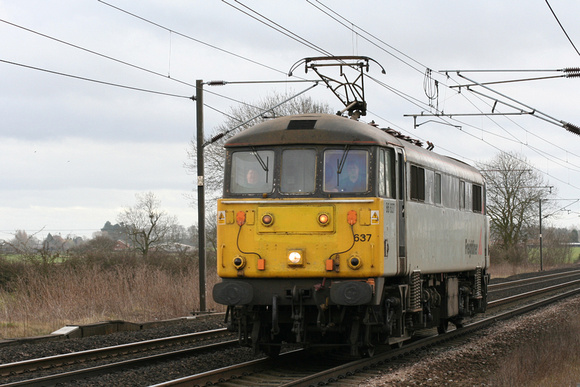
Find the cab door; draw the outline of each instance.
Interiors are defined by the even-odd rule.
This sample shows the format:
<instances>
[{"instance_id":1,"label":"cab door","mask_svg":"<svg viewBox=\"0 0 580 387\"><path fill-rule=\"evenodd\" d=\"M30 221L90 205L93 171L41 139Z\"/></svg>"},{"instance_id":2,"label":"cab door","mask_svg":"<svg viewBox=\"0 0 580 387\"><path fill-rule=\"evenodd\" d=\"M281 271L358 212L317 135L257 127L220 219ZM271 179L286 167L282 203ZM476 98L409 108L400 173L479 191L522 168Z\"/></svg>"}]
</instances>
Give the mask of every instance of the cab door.
<instances>
[{"instance_id":1,"label":"cab door","mask_svg":"<svg viewBox=\"0 0 580 387\"><path fill-rule=\"evenodd\" d=\"M405 214L406 194L406 166L404 150L402 149L396 149L396 174L397 196L396 204L398 241L397 255L398 257L397 261L398 267L397 272L400 276L406 274L407 270L407 260L406 237L406 218Z\"/></svg>"},{"instance_id":2,"label":"cab door","mask_svg":"<svg viewBox=\"0 0 580 387\"><path fill-rule=\"evenodd\" d=\"M396 275L398 271L398 222L397 205L396 182L396 154L394 148L379 148L379 152L378 156L379 164L378 192L383 204L382 213L383 222L384 264L384 275Z\"/></svg>"}]
</instances>

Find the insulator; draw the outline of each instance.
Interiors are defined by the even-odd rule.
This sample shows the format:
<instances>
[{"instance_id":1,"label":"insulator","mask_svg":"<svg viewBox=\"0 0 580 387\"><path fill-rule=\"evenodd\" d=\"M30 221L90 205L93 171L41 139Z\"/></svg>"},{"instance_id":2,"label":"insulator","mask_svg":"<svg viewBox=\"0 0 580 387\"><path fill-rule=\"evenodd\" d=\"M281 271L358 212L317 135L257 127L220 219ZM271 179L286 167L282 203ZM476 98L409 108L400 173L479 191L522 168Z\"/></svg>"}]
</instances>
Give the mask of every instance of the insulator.
<instances>
[{"instance_id":1,"label":"insulator","mask_svg":"<svg viewBox=\"0 0 580 387\"><path fill-rule=\"evenodd\" d=\"M221 80L213 80L206 83L206 84L210 86L222 86L227 84L227 81Z\"/></svg>"},{"instance_id":2,"label":"insulator","mask_svg":"<svg viewBox=\"0 0 580 387\"><path fill-rule=\"evenodd\" d=\"M573 68L566 68L563 70L566 74L566 78L576 77L580 77L580 69L579 67L575 67Z\"/></svg>"},{"instance_id":3,"label":"insulator","mask_svg":"<svg viewBox=\"0 0 580 387\"><path fill-rule=\"evenodd\" d=\"M565 123L567 122L563 123L563 127L567 130L578 135L580 135L580 127L577 126L570 123Z\"/></svg>"},{"instance_id":4,"label":"insulator","mask_svg":"<svg viewBox=\"0 0 580 387\"><path fill-rule=\"evenodd\" d=\"M225 133L221 133L217 135L213 137L212 136L211 143L212 143L220 139L225 136Z\"/></svg>"}]
</instances>

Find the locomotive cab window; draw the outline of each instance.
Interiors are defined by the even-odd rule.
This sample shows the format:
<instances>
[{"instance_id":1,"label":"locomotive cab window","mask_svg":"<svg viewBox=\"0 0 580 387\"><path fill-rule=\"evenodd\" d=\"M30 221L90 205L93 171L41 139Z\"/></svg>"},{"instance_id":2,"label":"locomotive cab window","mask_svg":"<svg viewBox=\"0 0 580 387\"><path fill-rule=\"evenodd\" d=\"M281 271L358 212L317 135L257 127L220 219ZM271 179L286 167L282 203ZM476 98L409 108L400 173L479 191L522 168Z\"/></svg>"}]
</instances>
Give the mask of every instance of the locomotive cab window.
<instances>
[{"instance_id":1,"label":"locomotive cab window","mask_svg":"<svg viewBox=\"0 0 580 387\"><path fill-rule=\"evenodd\" d=\"M232 157L230 187L231 192L235 193L258 194L271 192L273 188L274 156L274 152L269 150L265 151L245 151L233 152Z\"/></svg>"},{"instance_id":2,"label":"locomotive cab window","mask_svg":"<svg viewBox=\"0 0 580 387\"><path fill-rule=\"evenodd\" d=\"M380 149L379 154L379 177L378 181L379 187L379 195L385 197L394 198L395 190L395 168L394 153L392 149Z\"/></svg>"},{"instance_id":3,"label":"locomotive cab window","mask_svg":"<svg viewBox=\"0 0 580 387\"><path fill-rule=\"evenodd\" d=\"M412 165L411 168L411 199L421 201L425 201L425 169L417 166Z\"/></svg>"},{"instance_id":4,"label":"locomotive cab window","mask_svg":"<svg viewBox=\"0 0 580 387\"><path fill-rule=\"evenodd\" d=\"M296 194L313 193L315 190L316 151L313 149L287 149L282 152L282 160L281 181L280 192L285 193Z\"/></svg>"},{"instance_id":5,"label":"locomotive cab window","mask_svg":"<svg viewBox=\"0 0 580 387\"><path fill-rule=\"evenodd\" d=\"M367 150L350 150L347 148L338 150L326 150L324 153L324 185L323 190L326 192L366 192L368 189L368 175L369 155Z\"/></svg>"}]
</instances>

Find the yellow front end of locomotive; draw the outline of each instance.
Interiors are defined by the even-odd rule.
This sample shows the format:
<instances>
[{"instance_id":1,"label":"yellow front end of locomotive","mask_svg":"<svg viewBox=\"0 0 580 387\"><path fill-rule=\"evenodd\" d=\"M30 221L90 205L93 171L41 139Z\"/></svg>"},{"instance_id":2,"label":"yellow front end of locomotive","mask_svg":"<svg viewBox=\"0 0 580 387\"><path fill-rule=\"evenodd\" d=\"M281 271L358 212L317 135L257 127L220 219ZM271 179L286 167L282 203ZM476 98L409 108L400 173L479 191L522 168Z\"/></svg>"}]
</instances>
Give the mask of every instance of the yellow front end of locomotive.
<instances>
[{"instance_id":1,"label":"yellow front end of locomotive","mask_svg":"<svg viewBox=\"0 0 580 387\"><path fill-rule=\"evenodd\" d=\"M218 275L223 278L283 278L330 277L366 278L380 276L383 272L383 222L380 215L381 199L366 199L314 200L284 199L261 200L249 199L222 199L218 201L217 225L218 248L217 255Z\"/></svg>"}]
</instances>

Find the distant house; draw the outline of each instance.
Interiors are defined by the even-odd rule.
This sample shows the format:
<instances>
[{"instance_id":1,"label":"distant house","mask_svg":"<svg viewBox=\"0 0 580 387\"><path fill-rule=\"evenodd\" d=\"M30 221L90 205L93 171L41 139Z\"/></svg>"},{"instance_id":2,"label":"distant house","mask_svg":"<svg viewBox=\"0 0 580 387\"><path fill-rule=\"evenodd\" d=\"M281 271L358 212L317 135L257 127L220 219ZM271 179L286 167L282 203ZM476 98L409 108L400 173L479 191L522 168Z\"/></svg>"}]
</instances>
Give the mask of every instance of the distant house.
<instances>
[{"instance_id":1,"label":"distant house","mask_svg":"<svg viewBox=\"0 0 580 387\"><path fill-rule=\"evenodd\" d=\"M52 235L50 232L42 243L42 249L46 251L57 252L65 252L74 247L81 245L84 241L81 237L77 237L73 238L67 237L66 239L59 235Z\"/></svg>"},{"instance_id":2,"label":"distant house","mask_svg":"<svg viewBox=\"0 0 580 387\"><path fill-rule=\"evenodd\" d=\"M117 240L113 248L114 251L125 251L130 249L130 248L129 244L121 240Z\"/></svg>"},{"instance_id":3,"label":"distant house","mask_svg":"<svg viewBox=\"0 0 580 387\"><path fill-rule=\"evenodd\" d=\"M43 243L43 249L46 251L65 251L65 239L64 239L59 235L55 235L53 236L50 232L45 239Z\"/></svg>"}]
</instances>

